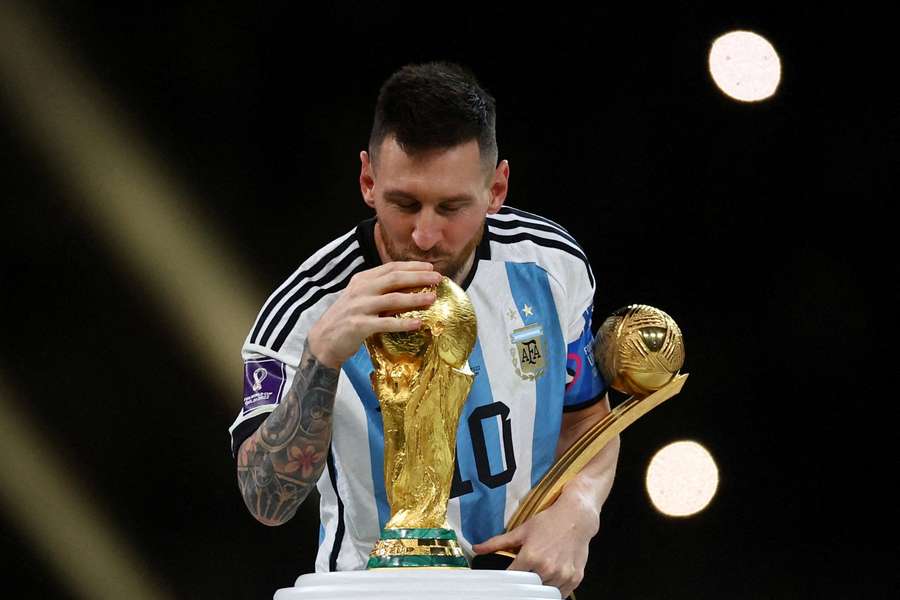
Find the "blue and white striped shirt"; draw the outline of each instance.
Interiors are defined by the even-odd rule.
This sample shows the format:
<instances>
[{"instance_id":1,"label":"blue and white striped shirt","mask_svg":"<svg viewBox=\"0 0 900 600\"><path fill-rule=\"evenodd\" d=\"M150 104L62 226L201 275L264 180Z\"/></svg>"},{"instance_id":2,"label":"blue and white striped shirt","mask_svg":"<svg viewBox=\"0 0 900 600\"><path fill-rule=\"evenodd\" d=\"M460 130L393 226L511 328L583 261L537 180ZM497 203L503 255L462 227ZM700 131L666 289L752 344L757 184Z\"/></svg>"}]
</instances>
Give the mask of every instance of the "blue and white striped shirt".
<instances>
[{"instance_id":1,"label":"blue and white striped shirt","mask_svg":"<svg viewBox=\"0 0 900 600\"><path fill-rule=\"evenodd\" d=\"M479 335L468 364L476 376L461 415L457 437L456 469L447 519L460 537L461 546L471 560L471 546L503 532L507 522L524 496L538 483L554 461L563 411L584 408L602 399L606 386L593 363L591 318L595 286L589 263L582 249L562 227L542 217L504 205L496 215L488 215L473 266L463 285L475 308ZM316 571L362 569L390 514L384 484L382 419L369 377L372 365L364 345L342 366L333 415L333 436L326 469L319 481L321 523ZM275 407L288 390L300 358L307 333L355 273L381 264L374 243L374 217L322 248L300 266L266 301L242 349L245 366L245 404L230 430L234 452Z\"/></svg>"}]
</instances>

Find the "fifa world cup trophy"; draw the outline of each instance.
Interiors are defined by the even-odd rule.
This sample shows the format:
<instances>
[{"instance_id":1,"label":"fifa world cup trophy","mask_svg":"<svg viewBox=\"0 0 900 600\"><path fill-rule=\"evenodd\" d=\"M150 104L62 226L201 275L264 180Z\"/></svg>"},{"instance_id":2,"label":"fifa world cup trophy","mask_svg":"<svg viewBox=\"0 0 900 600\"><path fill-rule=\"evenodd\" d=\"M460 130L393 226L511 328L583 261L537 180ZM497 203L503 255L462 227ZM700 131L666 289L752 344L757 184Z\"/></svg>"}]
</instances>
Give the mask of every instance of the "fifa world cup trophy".
<instances>
[{"instance_id":1,"label":"fifa world cup trophy","mask_svg":"<svg viewBox=\"0 0 900 600\"><path fill-rule=\"evenodd\" d=\"M408 312L398 316L421 319L422 326L418 331L375 334L365 341L374 367L370 380L380 404L384 427L384 475L391 516L370 556L367 568L406 567L468 567L468 563L447 520L447 509L454 466L457 428L460 414L475 377L468 366L468 358L475 344L477 331L474 309L465 291L445 276L436 288L437 300L428 309Z\"/></svg>"}]
</instances>

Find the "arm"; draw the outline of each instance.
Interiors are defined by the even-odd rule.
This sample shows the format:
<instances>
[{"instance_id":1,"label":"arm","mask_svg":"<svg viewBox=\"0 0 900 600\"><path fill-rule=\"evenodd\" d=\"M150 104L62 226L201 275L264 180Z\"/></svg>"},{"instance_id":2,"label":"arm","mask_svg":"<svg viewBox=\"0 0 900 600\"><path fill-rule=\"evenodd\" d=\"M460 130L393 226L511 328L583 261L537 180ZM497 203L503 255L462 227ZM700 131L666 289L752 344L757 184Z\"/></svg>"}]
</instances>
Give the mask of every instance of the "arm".
<instances>
[{"instance_id":1,"label":"arm","mask_svg":"<svg viewBox=\"0 0 900 600\"><path fill-rule=\"evenodd\" d=\"M332 431L332 412L338 380L338 370L321 364L311 352L307 343L290 389L286 397L253 434L242 443L238 453L238 483L246 505L255 518L266 525L280 525L292 517L317 481L324 469Z\"/></svg>"},{"instance_id":2,"label":"arm","mask_svg":"<svg viewBox=\"0 0 900 600\"><path fill-rule=\"evenodd\" d=\"M419 319L397 318L388 315L430 305L436 299L433 292L411 294L398 291L432 285L441 280L430 263L410 262L393 262L355 274L345 289L311 329L291 387L283 400L253 434L242 443L238 451L237 473L239 486L246 505L255 518L266 525L281 525L293 516L324 470L332 435L332 414L341 364L356 353L364 339L375 332L410 331L420 328Z\"/></svg>"},{"instance_id":3,"label":"arm","mask_svg":"<svg viewBox=\"0 0 900 600\"><path fill-rule=\"evenodd\" d=\"M544 584L558 587L563 597L567 597L582 581L587 560L589 543L599 530L599 515L603 505L610 492L615 474L619 448L619 438L617 437L599 453L565 486L556 502L544 511L535 515L514 530L494 537L472 548L479 554L506 549L518 549L517 557L510 566L511 570L533 571L539 574ZM608 397L585 409L564 414L556 454L557 458L584 432L610 412Z\"/></svg>"},{"instance_id":4,"label":"arm","mask_svg":"<svg viewBox=\"0 0 900 600\"><path fill-rule=\"evenodd\" d=\"M560 497L570 496L577 500L589 511L595 511L598 521L600 512L611 490L616 470L620 444L620 438L616 435L564 488ZM556 452L557 459L582 435L611 412L607 394L602 401L582 410L564 414L559 441Z\"/></svg>"}]
</instances>

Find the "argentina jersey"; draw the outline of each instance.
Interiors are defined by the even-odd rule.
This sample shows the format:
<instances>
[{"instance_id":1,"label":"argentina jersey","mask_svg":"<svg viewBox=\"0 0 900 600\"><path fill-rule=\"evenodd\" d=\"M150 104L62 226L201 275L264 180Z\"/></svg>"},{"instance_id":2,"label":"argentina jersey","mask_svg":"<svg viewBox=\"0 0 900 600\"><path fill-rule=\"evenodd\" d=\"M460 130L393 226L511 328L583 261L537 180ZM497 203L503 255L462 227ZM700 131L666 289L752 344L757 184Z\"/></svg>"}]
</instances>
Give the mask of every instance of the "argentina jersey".
<instances>
[{"instance_id":1,"label":"argentina jersey","mask_svg":"<svg viewBox=\"0 0 900 600\"><path fill-rule=\"evenodd\" d=\"M519 503L553 464L563 412L584 408L602 399L606 386L594 365L591 318L595 285L588 259L573 238L561 227L537 215L503 206L497 214L488 216L473 267L462 285L474 305L479 334L468 364L476 375L459 420L455 467L447 518L469 560L474 556L470 547L502 532ZM333 435L325 472L318 482L321 521L316 571L362 569L390 514L384 483L384 433L378 403L370 384L371 362L364 345L342 366L333 415ZM380 265L374 242L374 218L314 254L267 302L244 346L245 384L244 408L231 428L233 452L251 434L286 393L309 329L334 300L354 272ZM263 401L253 389L260 386L272 394Z\"/></svg>"}]
</instances>

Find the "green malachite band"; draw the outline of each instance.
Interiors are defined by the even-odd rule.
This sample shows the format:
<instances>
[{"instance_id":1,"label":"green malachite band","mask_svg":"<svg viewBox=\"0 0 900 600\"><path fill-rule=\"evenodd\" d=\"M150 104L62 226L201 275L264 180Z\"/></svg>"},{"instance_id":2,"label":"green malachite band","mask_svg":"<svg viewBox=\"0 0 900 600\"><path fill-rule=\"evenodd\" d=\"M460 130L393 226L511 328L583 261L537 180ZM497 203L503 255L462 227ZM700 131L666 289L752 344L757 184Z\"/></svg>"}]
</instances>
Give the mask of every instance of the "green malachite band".
<instances>
[{"instance_id":1,"label":"green malachite band","mask_svg":"<svg viewBox=\"0 0 900 600\"><path fill-rule=\"evenodd\" d=\"M381 568L408 567L445 567L468 568L469 566L465 557L440 556L394 556L390 557L370 557L366 569Z\"/></svg>"},{"instance_id":2,"label":"green malachite band","mask_svg":"<svg viewBox=\"0 0 900 600\"><path fill-rule=\"evenodd\" d=\"M423 528L401 529L390 529L386 528L382 530L381 539L429 539L458 540L454 530L441 528Z\"/></svg>"}]
</instances>

